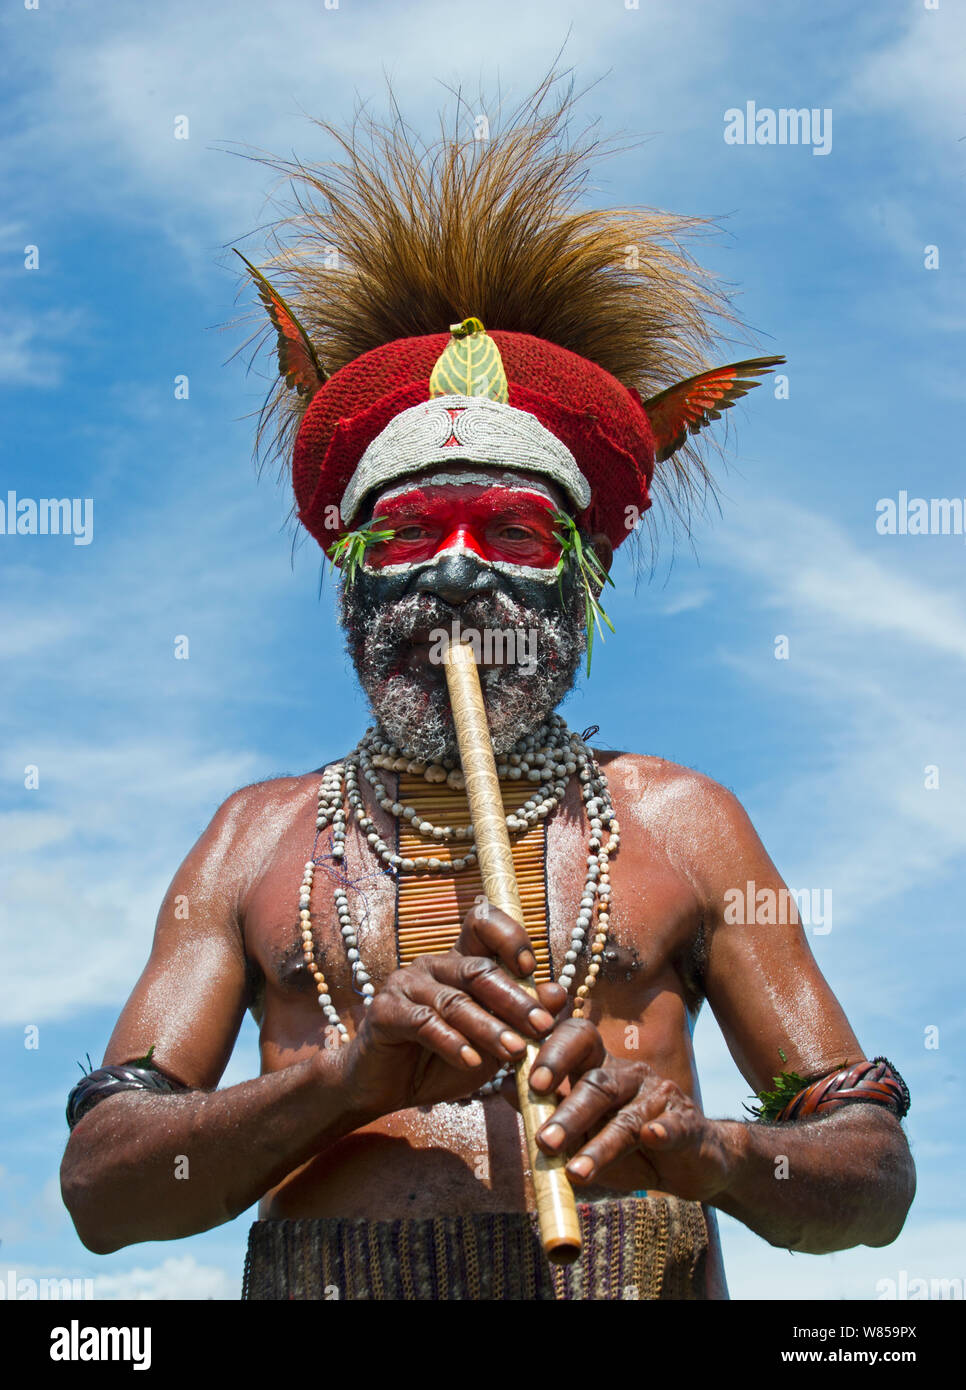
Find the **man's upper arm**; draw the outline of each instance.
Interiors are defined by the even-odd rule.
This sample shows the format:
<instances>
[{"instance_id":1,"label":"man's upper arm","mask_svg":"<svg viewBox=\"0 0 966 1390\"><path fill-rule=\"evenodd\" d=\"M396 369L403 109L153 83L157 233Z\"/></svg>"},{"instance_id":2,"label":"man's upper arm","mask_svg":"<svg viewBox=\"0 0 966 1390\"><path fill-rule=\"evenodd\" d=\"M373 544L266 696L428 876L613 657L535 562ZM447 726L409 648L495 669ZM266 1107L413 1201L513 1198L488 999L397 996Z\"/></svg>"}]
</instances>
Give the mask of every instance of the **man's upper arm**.
<instances>
[{"instance_id":1,"label":"man's upper arm","mask_svg":"<svg viewBox=\"0 0 966 1390\"><path fill-rule=\"evenodd\" d=\"M706 995L738 1067L755 1090L770 1089L772 1078L783 1069L809 1078L823 1075L845 1062L854 1062L865 1057L842 1009L815 962L791 896L738 800L718 784L702 777L702 849L697 875L706 913Z\"/></svg>"},{"instance_id":2,"label":"man's upper arm","mask_svg":"<svg viewBox=\"0 0 966 1390\"><path fill-rule=\"evenodd\" d=\"M250 788L229 796L177 872L159 911L150 958L116 1025L105 1054L104 1066L133 1061L154 1048L152 1059L159 1069L192 1088L216 1087L231 1054L246 1007L246 962L239 920L239 864L245 858L236 851L250 800Z\"/></svg>"}]
</instances>

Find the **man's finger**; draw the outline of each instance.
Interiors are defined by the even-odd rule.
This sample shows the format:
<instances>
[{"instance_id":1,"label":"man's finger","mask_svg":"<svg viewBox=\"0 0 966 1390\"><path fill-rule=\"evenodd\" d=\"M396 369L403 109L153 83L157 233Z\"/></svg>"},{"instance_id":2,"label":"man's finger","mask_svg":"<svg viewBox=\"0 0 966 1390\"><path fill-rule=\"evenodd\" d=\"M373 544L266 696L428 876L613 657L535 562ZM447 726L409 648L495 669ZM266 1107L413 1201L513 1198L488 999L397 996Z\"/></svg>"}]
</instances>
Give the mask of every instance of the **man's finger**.
<instances>
[{"instance_id":1,"label":"man's finger","mask_svg":"<svg viewBox=\"0 0 966 1390\"><path fill-rule=\"evenodd\" d=\"M549 981L538 983L536 987L539 1003L553 1015L560 1013L567 1004L569 997L568 993L559 983Z\"/></svg>"},{"instance_id":2,"label":"man's finger","mask_svg":"<svg viewBox=\"0 0 966 1390\"><path fill-rule=\"evenodd\" d=\"M542 1038L554 1025L553 1015L543 1006L540 1000L507 974L497 961L490 957L461 957L453 954L441 959L439 969L434 972L439 979L447 981L462 989L490 1011L531 1038Z\"/></svg>"},{"instance_id":3,"label":"man's finger","mask_svg":"<svg viewBox=\"0 0 966 1390\"><path fill-rule=\"evenodd\" d=\"M619 1159L638 1150L641 1127L633 1106L621 1111L592 1138L585 1143L567 1165L567 1174L575 1180L582 1183L591 1181L605 1168ZM664 1120L667 1112L661 1111L658 1118L659 1122Z\"/></svg>"},{"instance_id":4,"label":"man's finger","mask_svg":"<svg viewBox=\"0 0 966 1390\"><path fill-rule=\"evenodd\" d=\"M699 1137L698 1132L704 1122L696 1113L689 1110L666 1109L662 1114L643 1123L640 1129L638 1144L640 1148L658 1151L674 1151L693 1143Z\"/></svg>"},{"instance_id":5,"label":"man's finger","mask_svg":"<svg viewBox=\"0 0 966 1390\"><path fill-rule=\"evenodd\" d=\"M578 1182L592 1181L603 1169L633 1150L645 1156L663 1151L680 1153L687 1149L699 1150L706 1130L706 1121L697 1107L671 1096L665 1109L652 1113L659 1101L655 1093L640 1105L630 1105L586 1143L567 1165L568 1174Z\"/></svg>"},{"instance_id":6,"label":"man's finger","mask_svg":"<svg viewBox=\"0 0 966 1390\"><path fill-rule=\"evenodd\" d=\"M451 1032L459 1036L472 1051L498 1059L502 1063L518 1060L524 1053L526 1040L512 1023L498 1016L461 990L456 983L443 985L434 977L415 973L406 991L411 1010L427 1010ZM526 1000L532 1009L532 1000Z\"/></svg>"},{"instance_id":7,"label":"man's finger","mask_svg":"<svg viewBox=\"0 0 966 1390\"><path fill-rule=\"evenodd\" d=\"M631 1100L637 1094L637 1083L632 1069L610 1070L599 1068L590 1071L574 1086L570 1093L558 1106L552 1118L537 1133L538 1144L547 1153L573 1152L586 1134ZM655 1113L661 1113L662 1104Z\"/></svg>"},{"instance_id":8,"label":"man's finger","mask_svg":"<svg viewBox=\"0 0 966 1390\"><path fill-rule=\"evenodd\" d=\"M524 977L533 973L536 963L531 941L524 927L482 897L466 915L459 938L454 949L462 955L481 955L495 957L515 976Z\"/></svg>"},{"instance_id":9,"label":"man's finger","mask_svg":"<svg viewBox=\"0 0 966 1390\"><path fill-rule=\"evenodd\" d=\"M504 971L494 959L487 957L461 957L455 954L426 958L415 967L404 985L404 992L410 997L429 1004L454 1021L454 1026L461 1027L453 1012L462 1006L461 999L473 1002L476 1018L485 1012L497 1034L509 1027L527 1038L537 1039L545 1035L553 1026L553 1016L530 994Z\"/></svg>"},{"instance_id":10,"label":"man's finger","mask_svg":"<svg viewBox=\"0 0 966 1390\"><path fill-rule=\"evenodd\" d=\"M544 1093L559 1087L566 1078L575 1078L602 1065L606 1057L606 1048L598 1028L588 1019L570 1018L558 1023L549 1039L541 1046L530 1074L530 1085L535 1092Z\"/></svg>"},{"instance_id":11,"label":"man's finger","mask_svg":"<svg viewBox=\"0 0 966 1390\"><path fill-rule=\"evenodd\" d=\"M376 1046L395 1045L406 1042L417 1043L450 1065L465 1070L474 1070L483 1065L483 1058L463 1033L446 1023L431 1006L402 997L395 997L378 1006L374 1005L368 1012L364 1026Z\"/></svg>"}]
</instances>

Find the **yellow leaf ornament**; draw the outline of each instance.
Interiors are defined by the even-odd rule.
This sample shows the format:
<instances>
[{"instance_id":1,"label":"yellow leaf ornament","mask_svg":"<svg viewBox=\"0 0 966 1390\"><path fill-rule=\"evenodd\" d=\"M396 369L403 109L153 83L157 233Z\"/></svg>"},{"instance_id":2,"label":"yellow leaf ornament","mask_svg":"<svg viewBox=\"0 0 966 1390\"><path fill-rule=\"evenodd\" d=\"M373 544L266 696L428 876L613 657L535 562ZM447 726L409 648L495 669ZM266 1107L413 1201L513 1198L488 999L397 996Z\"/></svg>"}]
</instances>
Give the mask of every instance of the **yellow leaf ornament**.
<instances>
[{"instance_id":1,"label":"yellow leaf ornament","mask_svg":"<svg viewBox=\"0 0 966 1390\"><path fill-rule=\"evenodd\" d=\"M481 396L506 404L508 400L508 384L499 349L478 318L471 317L458 324L450 325L451 340L435 363L430 379L430 398L448 395Z\"/></svg>"}]
</instances>

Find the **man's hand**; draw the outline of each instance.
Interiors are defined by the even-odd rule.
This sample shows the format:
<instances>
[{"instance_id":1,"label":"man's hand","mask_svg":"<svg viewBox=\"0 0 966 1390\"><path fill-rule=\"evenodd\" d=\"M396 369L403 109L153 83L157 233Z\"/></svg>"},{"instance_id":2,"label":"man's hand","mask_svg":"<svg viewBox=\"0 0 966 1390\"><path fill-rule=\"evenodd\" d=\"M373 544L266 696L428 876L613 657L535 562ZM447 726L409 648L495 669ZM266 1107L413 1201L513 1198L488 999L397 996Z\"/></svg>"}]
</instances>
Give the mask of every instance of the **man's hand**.
<instances>
[{"instance_id":1,"label":"man's hand","mask_svg":"<svg viewBox=\"0 0 966 1390\"><path fill-rule=\"evenodd\" d=\"M710 1201L728 1185L735 1160L728 1138L731 1127L707 1119L693 1100L673 1082L663 1079L645 1063L620 1060L607 1055L598 1030L589 1020L569 1019L559 1024L536 1058L529 1082L539 1095L554 1091L569 1077L572 1089L537 1136L541 1148L548 1154L572 1153L566 1172L577 1186L595 1182L620 1190L655 1189L698 1201Z\"/></svg>"},{"instance_id":2,"label":"man's hand","mask_svg":"<svg viewBox=\"0 0 966 1390\"><path fill-rule=\"evenodd\" d=\"M540 984L536 1001L516 981L533 972L532 946L523 928L493 907L482 903L468 914L457 946L445 954L423 956L393 973L376 996L343 1060L342 1084L360 1112L376 1117L402 1109L469 1097L503 1065L516 1062L525 1052L526 1040L545 1037L568 996L559 984Z\"/></svg>"}]
</instances>

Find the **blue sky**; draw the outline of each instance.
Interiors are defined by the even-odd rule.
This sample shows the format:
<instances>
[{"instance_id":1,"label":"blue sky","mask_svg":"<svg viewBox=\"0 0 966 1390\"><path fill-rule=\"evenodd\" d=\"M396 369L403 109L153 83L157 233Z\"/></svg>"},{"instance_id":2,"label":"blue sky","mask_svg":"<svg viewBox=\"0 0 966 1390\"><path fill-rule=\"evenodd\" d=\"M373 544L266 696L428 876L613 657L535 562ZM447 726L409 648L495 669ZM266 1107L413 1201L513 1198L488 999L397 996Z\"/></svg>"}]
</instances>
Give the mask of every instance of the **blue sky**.
<instances>
[{"instance_id":1,"label":"blue sky","mask_svg":"<svg viewBox=\"0 0 966 1390\"><path fill-rule=\"evenodd\" d=\"M586 93L580 111L644 142L601 165L595 198L721 218L701 258L734 285L759 350L788 356L789 399L764 386L734 411L721 516L708 519L647 585L620 559L610 608L617 630L564 710L574 728L599 723L601 744L657 753L710 774L739 795L787 882L832 894L833 928L811 944L869 1055L888 1053L909 1081L920 1193L896 1244L818 1258L774 1250L735 1222L721 1220L733 1297L872 1298L881 1279L963 1277L964 1219L957 1156L964 1128L950 1093L962 1063L961 934L966 816L964 537L876 534L876 501L899 494L963 499L966 487L954 412L962 406L966 113L960 73L966 18L953 2L799 5L502 3L461 14L445 3L235 4L79 7L43 0L36 11L11 7L0 21L6 60L0 234L0 383L4 396L0 496L93 498L94 538L0 535L0 637L5 689L0 714L0 1048L0 1273L95 1276L97 1297L238 1297L248 1216L200 1237L93 1257L77 1241L58 1194L64 1101L86 1051L97 1061L149 950L156 910L172 873L222 799L241 784L318 765L352 747L366 721L310 540L292 555L286 490L253 476L252 421L268 380L228 357L238 345L234 244L257 261L270 208L268 171L229 149L327 157L309 114L345 122L358 96L382 105L386 72L412 122L431 132L446 83L519 97L537 81L562 43ZM832 110L832 148L725 144L725 111L746 104ZM748 1091L707 1012L696 1035L705 1104L710 1114L737 1115ZM247 1021L222 1085L256 1073L256 1031ZM174 140L176 116L188 115L190 139ZM174 399L177 375L189 376L189 399ZM775 660L776 636L788 636L789 660ZM190 638L188 661L173 658L179 635ZM39 267L24 269L26 247L38 247Z\"/></svg>"}]
</instances>

